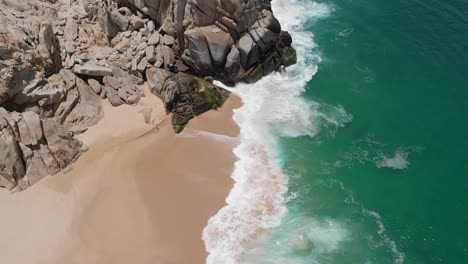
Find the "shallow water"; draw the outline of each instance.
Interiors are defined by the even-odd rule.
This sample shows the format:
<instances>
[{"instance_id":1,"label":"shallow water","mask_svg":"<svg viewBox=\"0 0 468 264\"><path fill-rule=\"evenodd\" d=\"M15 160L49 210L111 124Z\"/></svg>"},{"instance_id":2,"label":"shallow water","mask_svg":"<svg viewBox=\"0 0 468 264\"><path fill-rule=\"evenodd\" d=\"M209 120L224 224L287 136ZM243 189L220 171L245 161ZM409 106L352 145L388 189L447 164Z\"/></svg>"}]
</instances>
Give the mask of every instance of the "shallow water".
<instances>
[{"instance_id":1,"label":"shallow water","mask_svg":"<svg viewBox=\"0 0 468 264\"><path fill-rule=\"evenodd\" d=\"M235 151L240 160L233 175L237 184L228 200L231 207L210 221L210 225L223 234L224 247L210 248L223 261L219 263L468 263L468 155L468 102L468 2L461 0L402 1L366 0L273 0L273 8L284 29L291 31L299 57L298 64L288 69L288 75L274 74L251 86L240 85L233 90L243 97L245 105L235 114L242 131L241 146ZM261 228L271 228L269 233L257 233Z\"/></svg>"}]
</instances>

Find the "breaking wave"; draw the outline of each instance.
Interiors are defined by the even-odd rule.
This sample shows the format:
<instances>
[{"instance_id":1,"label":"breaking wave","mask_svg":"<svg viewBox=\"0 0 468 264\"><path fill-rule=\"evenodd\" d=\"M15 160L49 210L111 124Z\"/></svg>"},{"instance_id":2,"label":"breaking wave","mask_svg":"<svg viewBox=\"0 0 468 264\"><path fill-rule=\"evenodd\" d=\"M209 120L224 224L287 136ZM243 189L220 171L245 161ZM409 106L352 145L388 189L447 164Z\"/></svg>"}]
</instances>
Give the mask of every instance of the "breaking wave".
<instances>
[{"instance_id":1,"label":"breaking wave","mask_svg":"<svg viewBox=\"0 0 468 264\"><path fill-rule=\"evenodd\" d=\"M206 249L209 254L207 264L222 264L251 263L242 259L246 244L257 239L267 231L279 225L287 210L284 204L287 191L288 177L282 170L277 147L277 137L313 136L318 132L321 122L335 121L338 126L348 118L331 118L327 115L320 114L316 103L306 101L301 96L309 82L317 71L317 65L321 60L313 39L313 34L304 30L305 23L311 20L326 16L332 12L332 8L327 5L295 0L273 0L272 7L283 28L291 33L299 62L288 69L287 73L274 73L253 84L240 84L230 90L242 98L244 105L235 111L234 119L240 127L240 145L233 151L239 159L232 174L235 184L226 200L227 205L211 218L203 232ZM336 112L345 112L338 107Z\"/></svg>"}]
</instances>

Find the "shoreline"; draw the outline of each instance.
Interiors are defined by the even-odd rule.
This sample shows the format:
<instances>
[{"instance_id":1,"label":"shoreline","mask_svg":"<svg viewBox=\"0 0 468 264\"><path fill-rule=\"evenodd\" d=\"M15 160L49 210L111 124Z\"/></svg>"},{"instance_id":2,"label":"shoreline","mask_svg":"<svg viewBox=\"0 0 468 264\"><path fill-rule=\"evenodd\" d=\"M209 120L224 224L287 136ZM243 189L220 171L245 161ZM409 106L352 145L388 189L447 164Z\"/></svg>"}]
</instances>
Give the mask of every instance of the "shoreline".
<instances>
[{"instance_id":1,"label":"shoreline","mask_svg":"<svg viewBox=\"0 0 468 264\"><path fill-rule=\"evenodd\" d=\"M207 255L202 238L202 231L209 219L225 205L225 200L234 183L230 178L236 159L232 151L238 143L239 129L232 118L234 109L240 106L240 98L232 94L219 110L208 112L192 120L182 134L175 135L162 107L162 102L152 95L142 98L143 104L152 106L156 124L162 121L157 128L145 124L141 113L133 106L112 107L105 102L103 107L106 114L103 120L79 137L90 149L71 166L71 171L47 177L37 184L22 192L1 197L0 204L0 225L11 227L0 236L0 247L4 250L2 258L7 262L34 263L155 263L204 263Z\"/></svg>"}]
</instances>

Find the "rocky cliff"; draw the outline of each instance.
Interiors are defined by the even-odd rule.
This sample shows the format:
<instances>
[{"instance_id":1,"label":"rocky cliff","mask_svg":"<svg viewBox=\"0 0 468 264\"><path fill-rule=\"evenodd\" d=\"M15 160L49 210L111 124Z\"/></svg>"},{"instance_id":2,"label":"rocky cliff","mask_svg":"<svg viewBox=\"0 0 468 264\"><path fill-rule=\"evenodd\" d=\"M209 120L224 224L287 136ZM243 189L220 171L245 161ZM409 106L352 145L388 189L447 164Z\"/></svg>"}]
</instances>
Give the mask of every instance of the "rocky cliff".
<instances>
[{"instance_id":1,"label":"rocky cliff","mask_svg":"<svg viewBox=\"0 0 468 264\"><path fill-rule=\"evenodd\" d=\"M165 0L147 0L143 1L129 0L120 0L118 4L138 10L154 20L161 27L161 31L175 37L174 50L183 61L196 74L202 76L212 76L225 82L232 84L239 81L254 82L282 66L288 66L296 62L295 52L291 45L291 38L289 34L281 30L281 25L273 15L269 0L253 0L249 1L237 0L181 0L177 1Z\"/></svg>"},{"instance_id":2,"label":"rocky cliff","mask_svg":"<svg viewBox=\"0 0 468 264\"><path fill-rule=\"evenodd\" d=\"M190 119L206 111L219 107L229 93L211 83L215 78L231 86L237 82L253 82L274 71L295 63L296 57L289 34L281 30L281 26L272 13L269 0L86 0L0 0L0 187L24 189L47 175L52 175L69 165L86 149L74 136L99 122L103 115L101 101L106 99L114 106L138 103L143 94L139 86L147 81L152 92L162 100L177 132L181 131Z\"/></svg>"}]
</instances>

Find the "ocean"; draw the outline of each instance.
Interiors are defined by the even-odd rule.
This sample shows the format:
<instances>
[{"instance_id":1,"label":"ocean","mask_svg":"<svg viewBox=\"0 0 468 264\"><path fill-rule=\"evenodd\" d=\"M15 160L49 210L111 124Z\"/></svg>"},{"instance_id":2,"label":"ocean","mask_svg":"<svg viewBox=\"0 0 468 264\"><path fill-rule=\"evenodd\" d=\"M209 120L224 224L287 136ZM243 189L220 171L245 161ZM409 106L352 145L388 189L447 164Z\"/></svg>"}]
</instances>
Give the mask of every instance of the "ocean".
<instances>
[{"instance_id":1,"label":"ocean","mask_svg":"<svg viewBox=\"0 0 468 264\"><path fill-rule=\"evenodd\" d=\"M231 90L242 97L245 105L236 111L234 118L241 128L240 144L234 152L239 159L232 175L236 183L227 200L228 205L209 221L203 235L209 255L207 263L284 263L288 264L343 263L369 264L402 263L468 263L468 1L464 0L313 0L272 0L273 9L284 29L291 32L298 55L298 63L288 69L287 73L275 73L252 85L240 84Z\"/></svg>"}]
</instances>

